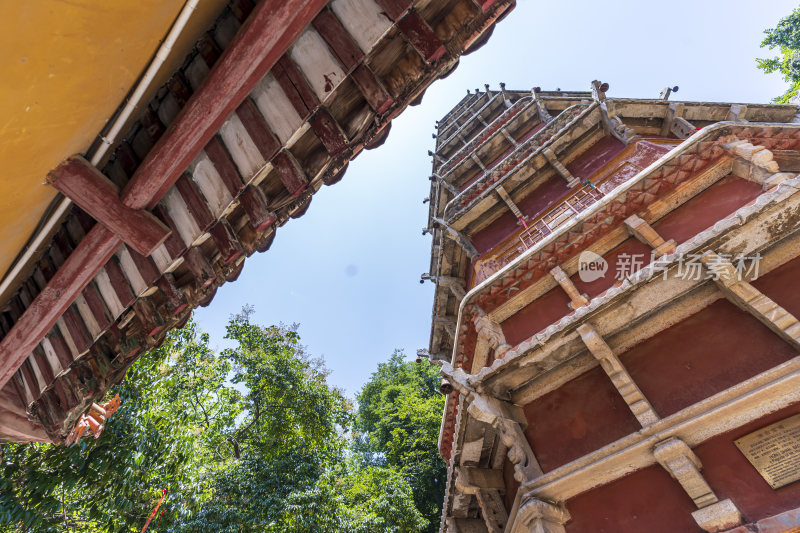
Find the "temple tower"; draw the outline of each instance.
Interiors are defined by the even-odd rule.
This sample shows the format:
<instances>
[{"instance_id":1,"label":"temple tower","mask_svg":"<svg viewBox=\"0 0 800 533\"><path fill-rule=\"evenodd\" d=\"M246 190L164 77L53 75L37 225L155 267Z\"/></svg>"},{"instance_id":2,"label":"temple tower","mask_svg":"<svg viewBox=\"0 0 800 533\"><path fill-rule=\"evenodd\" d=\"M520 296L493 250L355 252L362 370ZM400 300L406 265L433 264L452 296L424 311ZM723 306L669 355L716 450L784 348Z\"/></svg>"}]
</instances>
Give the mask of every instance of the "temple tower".
<instances>
[{"instance_id":1,"label":"temple tower","mask_svg":"<svg viewBox=\"0 0 800 533\"><path fill-rule=\"evenodd\" d=\"M470 91L437 125L427 229L433 238L430 268L421 278L436 284L429 347L421 353L442 364L442 390L447 396L438 449L449 465L442 526L444 532L651 532L784 531L800 525L800 325L795 317L800 316L800 129L797 106L669 101L673 87L656 99L607 98L608 84L594 81L587 92L489 90Z\"/></svg>"}]
</instances>

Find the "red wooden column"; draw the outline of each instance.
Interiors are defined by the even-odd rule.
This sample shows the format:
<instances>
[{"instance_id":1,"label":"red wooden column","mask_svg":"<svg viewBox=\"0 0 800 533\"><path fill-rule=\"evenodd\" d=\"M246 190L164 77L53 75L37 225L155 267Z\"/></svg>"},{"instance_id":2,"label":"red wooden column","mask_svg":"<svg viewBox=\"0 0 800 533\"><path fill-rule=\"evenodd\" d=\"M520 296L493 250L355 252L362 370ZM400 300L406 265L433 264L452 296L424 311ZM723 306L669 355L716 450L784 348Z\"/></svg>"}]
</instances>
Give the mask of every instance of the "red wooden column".
<instances>
[{"instance_id":1,"label":"red wooden column","mask_svg":"<svg viewBox=\"0 0 800 533\"><path fill-rule=\"evenodd\" d=\"M81 156L73 156L63 162L48 174L47 181L90 215L118 236L126 243L142 255L150 255L170 235L170 230L154 216L147 211L131 209L120 201L118 188L104 175Z\"/></svg>"}]
</instances>

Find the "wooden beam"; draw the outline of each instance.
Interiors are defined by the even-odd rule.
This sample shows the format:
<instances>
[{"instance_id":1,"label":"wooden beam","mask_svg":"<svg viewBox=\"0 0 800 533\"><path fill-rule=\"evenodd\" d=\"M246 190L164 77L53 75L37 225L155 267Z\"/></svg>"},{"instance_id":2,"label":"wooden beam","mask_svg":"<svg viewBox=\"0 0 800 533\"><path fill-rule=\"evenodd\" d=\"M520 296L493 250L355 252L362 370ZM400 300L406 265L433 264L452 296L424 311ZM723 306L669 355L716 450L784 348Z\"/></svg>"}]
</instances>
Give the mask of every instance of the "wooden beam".
<instances>
[{"instance_id":1,"label":"wooden beam","mask_svg":"<svg viewBox=\"0 0 800 533\"><path fill-rule=\"evenodd\" d=\"M135 209L152 208L175 182L209 140L291 45L308 24L326 4L328 0L265 0L257 5L234 39L216 63L201 87L195 92L161 138L144 159L123 192L123 203Z\"/></svg>"},{"instance_id":2,"label":"wooden beam","mask_svg":"<svg viewBox=\"0 0 800 533\"><path fill-rule=\"evenodd\" d=\"M81 156L72 156L48 173L47 181L97 221L104 225L126 243L143 255L149 255L170 236L170 230L154 216L146 211L133 209L125 205L120 201L118 189L110 180Z\"/></svg>"},{"instance_id":3,"label":"wooden beam","mask_svg":"<svg viewBox=\"0 0 800 533\"><path fill-rule=\"evenodd\" d=\"M13 326L11 330L0 342L0 389L6 384L16 370L69 307L77 296L111 257L121 243L120 239L104 226L98 225L93 228L59 269L47 285Z\"/></svg>"}]
</instances>

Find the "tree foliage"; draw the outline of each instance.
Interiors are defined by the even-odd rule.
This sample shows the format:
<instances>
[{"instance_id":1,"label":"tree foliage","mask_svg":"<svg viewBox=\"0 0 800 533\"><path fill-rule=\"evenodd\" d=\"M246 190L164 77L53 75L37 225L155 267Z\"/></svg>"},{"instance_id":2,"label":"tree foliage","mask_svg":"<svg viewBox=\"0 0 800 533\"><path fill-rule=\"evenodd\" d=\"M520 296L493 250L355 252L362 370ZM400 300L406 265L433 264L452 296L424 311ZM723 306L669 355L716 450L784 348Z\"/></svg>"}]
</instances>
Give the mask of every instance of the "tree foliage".
<instances>
[{"instance_id":1,"label":"tree foliage","mask_svg":"<svg viewBox=\"0 0 800 533\"><path fill-rule=\"evenodd\" d=\"M790 14L779 21L775 28L765 30L766 38L761 42L761 47L767 47L771 50L778 49L779 56L765 59L757 59L758 67L767 73L780 72L790 85L789 89L781 96L774 99L778 103L789 103L790 98L800 90L800 8L797 8Z\"/></svg>"},{"instance_id":2,"label":"tree foliage","mask_svg":"<svg viewBox=\"0 0 800 533\"><path fill-rule=\"evenodd\" d=\"M434 494L443 471L433 460L441 406L430 372L395 355L386 365L399 370L391 381L383 364L365 389L366 408L358 410L359 421L370 411L378 416L362 426L371 436L353 443L352 430L357 417L353 407L340 391L328 385L325 366L305 353L294 328L253 325L249 308L229 322L226 335L233 345L217 354L209 348L209 336L199 333L194 323L171 333L162 347L140 358L116 390L125 400L98 440L83 440L76 446L0 444L0 532L139 532L165 488L168 496L148 531L293 532L411 533L429 529L439 494ZM385 401L397 402L393 409Z\"/></svg>"},{"instance_id":3,"label":"tree foliage","mask_svg":"<svg viewBox=\"0 0 800 533\"><path fill-rule=\"evenodd\" d=\"M395 351L388 361L380 364L360 393L356 427L361 433L355 444L369 464L387 466L399 472L411 484L415 504L429 522L427 531L437 531L446 481L446 468L437 451L437 442L444 402L444 398L438 391L440 381L439 368L426 363L419 364L405 360L403 351Z\"/></svg>"}]
</instances>

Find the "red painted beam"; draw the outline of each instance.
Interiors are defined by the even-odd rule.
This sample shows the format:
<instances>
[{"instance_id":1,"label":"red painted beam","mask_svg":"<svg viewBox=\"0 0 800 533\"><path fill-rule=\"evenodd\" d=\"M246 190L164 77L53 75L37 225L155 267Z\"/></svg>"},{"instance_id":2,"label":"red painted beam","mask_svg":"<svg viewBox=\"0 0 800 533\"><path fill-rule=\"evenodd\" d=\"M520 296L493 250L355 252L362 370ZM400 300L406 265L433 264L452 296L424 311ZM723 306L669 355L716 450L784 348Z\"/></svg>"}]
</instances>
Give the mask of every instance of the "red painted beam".
<instances>
[{"instance_id":1,"label":"red painted beam","mask_svg":"<svg viewBox=\"0 0 800 533\"><path fill-rule=\"evenodd\" d=\"M397 26L409 42L418 52L427 63L432 63L444 56L447 50L431 28L418 12L411 10L401 19L397 22Z\"/></svg>"},{"instance_id":2,"label":"red painted beam","mask_svg":"<svg viewBox=\"0 0 800 533\"><path fill-rule=\"evenodd\" d=\"M303 30L327 3L327 0L264 0L258 4L204 81L146 157L123 192L122 202L134 209L151 208L157 203L226 120L283 55Z\"/></svg>"},{"instance_id":3,"label":"red painted beam","mask_svg":"<svg viewBox=\"0 0 800 533\"><path fill-rule=\"evenodd\" d=\"M122 241L103 225L96 225L84 238L42 291L31 304L0 343L0 389L4 386L41 340L54 326L58 318L64 314L77 296L111 257Z\"/></svg>"},{"instance_id":4,"label":"red painted beam","mask_svg":"<svg viewBox=\"0 0 800 533\"><path fill-rule=\"evenodd\" d=\"M73 155L47 174L48 182L96 220L104 225L131 247L143 255L149 255L170 236L170 230L149 212L129 208L120 201L118 189L108 178L82 157Z\"/></svg>"}]
</instances>

